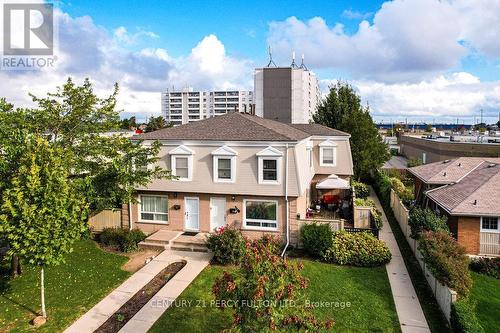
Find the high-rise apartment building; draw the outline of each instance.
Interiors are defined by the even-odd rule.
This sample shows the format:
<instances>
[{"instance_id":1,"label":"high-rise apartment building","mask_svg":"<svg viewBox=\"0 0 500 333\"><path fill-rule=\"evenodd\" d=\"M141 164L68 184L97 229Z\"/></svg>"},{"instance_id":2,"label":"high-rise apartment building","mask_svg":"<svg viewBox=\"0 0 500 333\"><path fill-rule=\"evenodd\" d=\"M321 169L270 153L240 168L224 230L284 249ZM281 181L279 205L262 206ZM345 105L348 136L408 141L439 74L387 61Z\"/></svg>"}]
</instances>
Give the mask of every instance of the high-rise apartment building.
<instances>
[{"instance_id":1,"label":"high-rise apartment building","mask_svg":"<svg viewBox=\"0 0 500 333\"><path fill-rule=\"evenodd\" d=\"M318 81L314 73L308 70L303 64L299 67L292 63L291 67L272 67L256 68L254 77L255 99L255 114L261 117L287 123L309 123L320 101L321 95Z\"/></svg>"},{"instance_id":2,"label":"high-rise apartment building","mask_svg":"<svg viewBox=\"0 0 500 333\"><path fill-rule=\"evenodd\" d=\"M194 91L193 88L186 88L181 90L175 90L163 92L161 101L162 105L162 113L167 122L177 125L184 124L219 115L234 111L243 112L250 112L254 102L252 91L225 90L207 91Z\"/></svg>"}]
</instances>

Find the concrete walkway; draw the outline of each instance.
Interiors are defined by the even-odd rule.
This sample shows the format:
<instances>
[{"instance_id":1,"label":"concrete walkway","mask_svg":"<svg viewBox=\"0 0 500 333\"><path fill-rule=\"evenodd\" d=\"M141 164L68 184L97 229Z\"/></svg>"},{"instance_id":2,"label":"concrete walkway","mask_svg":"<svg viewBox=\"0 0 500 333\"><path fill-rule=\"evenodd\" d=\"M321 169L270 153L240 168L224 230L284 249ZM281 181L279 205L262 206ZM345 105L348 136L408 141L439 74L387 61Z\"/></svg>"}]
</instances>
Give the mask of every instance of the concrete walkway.
<instances>
[{"instance_id":1,"label":"concrete walkway","mask_svg":"<svg viewBox=\"0 0 500 333\"><path fill-rule=\"evenodd\" d=\"M128 322L119 332L133 332L135 333L146 332L168 307L208 264L212 257L211 253L204 253L166 250L161 253L141 269L135 273L122 284L65 330L65 333L91 333L99 327L113 314L135 294L163 269L173 262L177 262L183 260L187 262L185 266Z\"/></svg>"},{"instance_id":2,"label":"concrete walkway","mask_svg":"<svg viewBox=\"0 0 500 333\"><path fill-rule=\"evenodd\" d=\"M369 198L375 202L377 209L382 212L383 226L380 232L380 239L384 241L388 246L392 254L392 259L386 267L396 309L401 327L403 333L411 333L430 332L427 322L407 270L396 240L393 234L389 223L378 198L372 188L371 189Z\"/></svg>"}]
</instances>

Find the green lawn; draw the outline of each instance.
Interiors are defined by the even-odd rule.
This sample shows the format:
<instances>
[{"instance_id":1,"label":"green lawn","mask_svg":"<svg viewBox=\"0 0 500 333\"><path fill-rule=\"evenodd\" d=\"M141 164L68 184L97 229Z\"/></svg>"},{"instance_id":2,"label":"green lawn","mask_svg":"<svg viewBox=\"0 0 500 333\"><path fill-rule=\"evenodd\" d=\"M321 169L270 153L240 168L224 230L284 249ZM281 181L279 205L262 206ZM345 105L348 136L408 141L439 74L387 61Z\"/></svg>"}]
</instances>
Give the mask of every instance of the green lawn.
<instances>
[{"instance_id":1,"label":"green lawn","mask_svg":"<svg viewBox=\"0 0 500 333\"><path fill-rule=\"evenodd\" d=\"M322 301L329 302L334 307L319 307L314 310L317 317L323 319L332 318L336 323L332 331L339 332L401 332L393 301L385 267L373 268L359 268L334 265L304 260L304 266L303 275L310 279L310 285L307 291L307 298L313 302ZM222 329L230 326L232 318L230 310L222 311L210 305L212 299L211 288L214 281L226 268L218 266L208 266L178 298L176 305L166 311L149 332L218 332ZM340 302L336 308L334 302ZM341 303L346 304L342 309Z\"/></svg>"},{"instance_id":2,"label":"green lawn","mask_svg":"<svg viewBox=\"0 0 500 333\"><path fill-rule=\"evenodd\" d=\"M474 282L470 297L477 301L477 307L476 312L480 322L486 332L493 332L498 331L500 324L500 280L473 272L471 274Z\"/></svg>"},{"instance_id":3,"label":"green lawn","mask_svg":"<svg viewBox=\"0 0 500 333\"><path fill-rule=\"evenodd\" d=\"M35 332L60 332L99 301L131 274L119 268L129 259L126 257L105 252L98 248L92 240L78 241L74 247L74 252L67 255L65 264L55 267L46 269L45 275L46 305L49 318L46 324ZM13 280L9 279L6 265L2 265L0 273L0 333L9 332L29 332L36 331L28 323L40 309L39 272L34 269L23 266L24 270L23 275Z\"/></svg>"}]
</instances>

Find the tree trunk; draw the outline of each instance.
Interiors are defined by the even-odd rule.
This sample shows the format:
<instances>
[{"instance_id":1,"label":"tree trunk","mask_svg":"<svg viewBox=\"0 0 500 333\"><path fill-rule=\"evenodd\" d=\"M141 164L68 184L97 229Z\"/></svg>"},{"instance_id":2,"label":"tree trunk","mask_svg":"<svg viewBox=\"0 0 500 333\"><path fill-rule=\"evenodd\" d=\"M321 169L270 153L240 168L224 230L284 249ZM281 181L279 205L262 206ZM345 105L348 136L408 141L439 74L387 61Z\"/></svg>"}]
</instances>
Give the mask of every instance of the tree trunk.
<instances>
[{"instance_id":1,"label":"tree trunk","mask_svg":"<svg viewBox=\"0 0 500 333\"><path fill-rule=\"evenodd\" d=\"M20 257L16 254L13 254L11 258L11 277L14 278L22 274L22 270L21 265L19 258Z\"/></svg>"},{"instance_id":2,"label":"tree trunk","mask_svg":"<svg viewBox=\"0 0 500 333\"><path fill-rule=\"evenodd\" d=\"M41 271L41 313L42 317L47 318L47 316L45 307L45 303L44 286L44 270L42 266Z\"/></svg>"}]
</instances>

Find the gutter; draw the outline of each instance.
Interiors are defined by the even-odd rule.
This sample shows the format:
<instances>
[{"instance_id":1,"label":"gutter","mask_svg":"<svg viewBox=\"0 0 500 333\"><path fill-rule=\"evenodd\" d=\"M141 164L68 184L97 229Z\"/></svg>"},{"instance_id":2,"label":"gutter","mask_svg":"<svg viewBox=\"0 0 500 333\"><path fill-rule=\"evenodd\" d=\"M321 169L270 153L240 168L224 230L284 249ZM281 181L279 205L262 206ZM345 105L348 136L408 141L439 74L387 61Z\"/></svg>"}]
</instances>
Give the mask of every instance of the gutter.
<instances>
[{"instance_id":1,"label":"gutter","mask_svg":"<svg viewBox=\"0 0 500 333\"><path fill-rule=\"evenodd\" d=\"M288 190L288 144L286 144L285 169L285 194L286 212L286 216L285 220L286 226L286 243L282 253L281 256L284 257L286 251L289 245L289 211Z\"/></svg>"},{"instance_id":2,"label":"gutter","mask_svg":"<svg viewBox=\"0 0 500 333\"><path fill-rule=\"evenodd\" d=\"M132 230L131 212L131 203L129 200L128 205L128 216L129 230Z\"/></svg>"}]
</instances>

